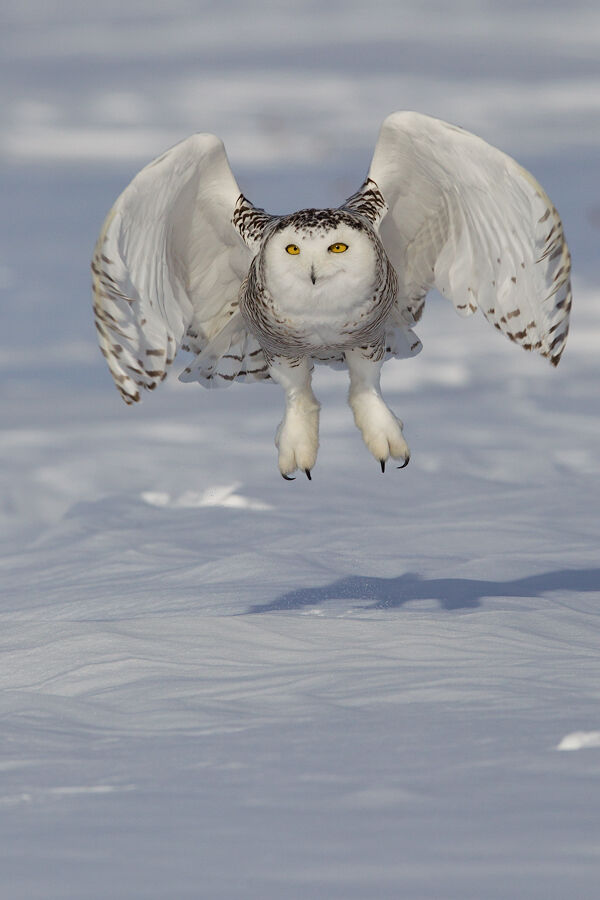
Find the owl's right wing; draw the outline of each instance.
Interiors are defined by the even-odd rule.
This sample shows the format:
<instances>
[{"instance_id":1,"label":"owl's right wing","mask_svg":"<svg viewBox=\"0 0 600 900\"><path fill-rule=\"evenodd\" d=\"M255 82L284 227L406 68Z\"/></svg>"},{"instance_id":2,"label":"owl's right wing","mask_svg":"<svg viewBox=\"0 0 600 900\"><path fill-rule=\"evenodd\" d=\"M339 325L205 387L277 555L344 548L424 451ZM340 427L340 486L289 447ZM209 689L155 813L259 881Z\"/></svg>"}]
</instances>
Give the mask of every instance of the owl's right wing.
<instances>
[{"instance_id":1,"label":"owl's right wing","mask_svg":"<svg viewBox=\"0 0 600 900\"><path fill-rule=\"evenodd\" d=\"M211 134L196 134L184 140L142 169L118 198L107 217L99 237L92 262L95 317L100 346L123 399L129 404L140 399L139 388L153 389L164 378L183 339L199 354L207 344L217 344L222 352L245 335L237 304L240 285L247 273L252 254L231 221L241 193L231 171L222 142Z\"/></svg>"},{"instance_id":2,"label":"owl's right wing","mask_svg":"<svg viewBox=\"0 0 600 900\"><path fill-rule=\"evenodd\" d=\"M571 303L570 256L557 211L535 178L511 158L474 135L443 121L412 112L397 112L384 120L368 176L376 183L389 209L380 226L380 238L399 276L401 304L413 320L419 316L425 294L433 286L452 301L459 314L468 315L480 308L486 318L511 340L530 350L536 350L557 365L566 340Z\"/></svg>"}]
</instances>

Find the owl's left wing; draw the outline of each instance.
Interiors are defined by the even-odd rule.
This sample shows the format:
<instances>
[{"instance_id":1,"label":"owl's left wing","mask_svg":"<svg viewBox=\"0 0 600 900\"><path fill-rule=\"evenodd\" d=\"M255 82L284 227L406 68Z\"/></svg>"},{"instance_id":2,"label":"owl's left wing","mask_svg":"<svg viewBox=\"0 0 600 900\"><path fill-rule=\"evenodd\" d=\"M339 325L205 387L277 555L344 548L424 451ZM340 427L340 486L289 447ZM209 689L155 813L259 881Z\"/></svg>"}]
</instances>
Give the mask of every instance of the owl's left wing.
<instances>
[{"instance_id":1,"label":"owl's left wing","mask_svg":"<svg viewBox=\"0 0 600 900\"><path fill-rule=\"evenodd\" d=\"M379 188L389 209L380 226L380 237L400 279L400 301L414 318L418 318L425 294L433 286L452 301L459 314L468 315L479 309L495 327L526 349L538 351L557 366L566 341L571 304L570 256L557 210L535 178L511 158L469 132L427 116L411 112L397 112L384 120L368 176Z\"/></svg>"},{"instance_id":2,"label":"owl's left wing","mask_svg":"<svg viewBox=\"0 0 600 900\"><path fill-rule=\"evenodd\" d=\"M252 254L231 221L238 204L244 217L244 204L221 141L212 134L197 134L186 139L143 168L119 197L107 217L99 237L92 262L95 317L100 346L123 399L129 404L140 399L139 388L153 389L164 377L184 336L191 349L200 353L207 344L219 347L215 355L226 353L232 341L239 341L245 334L237 307L239 287L248 270Z\"/></svg>"}]
</instances>

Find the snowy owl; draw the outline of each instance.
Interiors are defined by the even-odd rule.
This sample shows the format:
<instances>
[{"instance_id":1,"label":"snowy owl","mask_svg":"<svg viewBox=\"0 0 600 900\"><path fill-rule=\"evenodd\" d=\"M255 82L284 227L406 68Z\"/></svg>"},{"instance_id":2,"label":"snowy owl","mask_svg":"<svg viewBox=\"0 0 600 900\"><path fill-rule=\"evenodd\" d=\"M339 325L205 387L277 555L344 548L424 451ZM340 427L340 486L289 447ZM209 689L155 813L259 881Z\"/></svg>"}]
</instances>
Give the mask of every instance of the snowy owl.
<instances>
[{"instance_id":1,"label":"snowy owl","mask_svg":"<svg viewBox=\"0 0 600 900\"><path fill-rule=\"evenodd\" d=\"M196 134L184 140L142 169L119 197L104 223L92 261L95 317L100 346L122 398L128 403L140 400L140 388L152 390L164 379L180 345L196 356L179 378L218 388L239 381L272 380L285 391L285 413L275 436L280 473L288 480L297 469L310 475L317 458L320 407L310 384L314 362L349 369L349 403L365 443L383 470L390 457L406 466L410 457L401 422L382 399L379 382L382 363L390 357L407 358L419 352L422 346L412 328L421 316L426 294L434 286L465 316L478 310L509 339L558 363L566 340L571 303L570 256L557 210L535 178L508 156L467 131L422 114L398 111L384 120L367 177L361 188L337 209L305 209L289 215L272 215L253 206L240 192L221 141L212 134Z\"/></svg>"}]
</instances>

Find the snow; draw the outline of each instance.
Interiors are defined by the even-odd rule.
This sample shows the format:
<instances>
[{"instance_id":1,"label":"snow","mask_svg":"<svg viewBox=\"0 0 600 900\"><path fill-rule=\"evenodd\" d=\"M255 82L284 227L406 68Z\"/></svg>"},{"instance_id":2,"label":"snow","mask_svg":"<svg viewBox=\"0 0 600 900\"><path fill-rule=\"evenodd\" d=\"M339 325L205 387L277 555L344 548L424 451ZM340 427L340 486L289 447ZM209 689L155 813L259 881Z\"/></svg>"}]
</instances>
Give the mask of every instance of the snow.
<instances>
[{"instance_id":1,"label":"snow","mask_svg":"<svg viewBox=\"0 0 600 900\"><path fill-rule=\"evenodd\" d=\"M337 3L243 4L27 2L3 13L1 134L3 231L0 247L1 331L0 538L1 627L0 894L13 900L135 898L500 900L597 896L599 873L600 680L600 308L598 292L600 18L597 4L436 2ZM320 454L312 479L285 483L278 474L273 439L284 403L275 387L242 385L217 393L170 379L136 409L123 406L97 349L91 317L88 261L101 221L117 194L143 163L195 129L222 136L241 185L250 198L274 211L341 202L362 181L381 119L397 108L413 108L459 122L513 154L539 177L563 216L575 270L572 332L559 369L512 346L478 317L463 321L440 298L432 297L417 331L425 347L420 357L384 367L383 394L403 421L412 456L409 468L380 473L352 423L344 374L317 370L315 389L322 404Z\"/></svg>"},{"instance_id":2,"label":"snow","mask_svg":"<svg viewBox=\"0 0 600 900\"><path fill-rule=\"evenodd\" d=\"M570 751L588 748L596 748L600 747L600 731L592 732L587 732L579 731L566 735L561 741L556 750L565 750Z\"/></svg>"}]
</instances>

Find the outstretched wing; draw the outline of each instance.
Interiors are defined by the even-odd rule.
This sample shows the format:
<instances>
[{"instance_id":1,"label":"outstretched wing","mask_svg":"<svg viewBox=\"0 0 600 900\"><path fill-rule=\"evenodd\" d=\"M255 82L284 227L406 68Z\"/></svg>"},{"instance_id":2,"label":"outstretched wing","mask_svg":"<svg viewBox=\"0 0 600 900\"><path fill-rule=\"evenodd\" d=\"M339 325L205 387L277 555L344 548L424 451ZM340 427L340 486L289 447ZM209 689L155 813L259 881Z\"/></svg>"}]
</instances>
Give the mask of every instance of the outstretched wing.
<instances>
[{"instance_id":1,"label":"outstretched wing","mask_svg":"<svg viewBox=\"0 0 600 900\"><path fill-rule=\"evenodd\" d=\"M118 389L128 404L140 399L139 388L153 389L165 376L182 341L185 347L208 357L202 374L211 373L216 360L247 337L238 309L238 289L248 270L252 255L231 222L240 191L232 174L222 142L211 134L198 134L187 138L141 170L120 196L105 221L96 246L92 263L95 316L100 345ZM212 345L218 348L215 354L209 351Z\"/></svg>"},{"instance_id":2,"label":"outstretched wing","mask_svg":"<svg viewBox=\"0 0 600 900\"><path fill-rule=\"evenodd\" d=\"M537 350L557 366L566 341L571 300L570 257L558 212L536 179L511 158L469 132L436 119L412 112L397 112L384 120L368 175L381 190L389 209L380 226L380 237L400 279L399 303L415 318L419 316L426 292L433 286L450 299L459 313L467 316L480 308L487 319L509 338L529 350Z\"/></svg>"}]
</instances>

